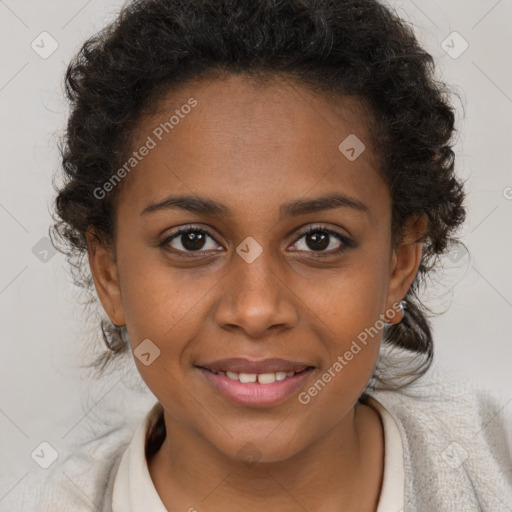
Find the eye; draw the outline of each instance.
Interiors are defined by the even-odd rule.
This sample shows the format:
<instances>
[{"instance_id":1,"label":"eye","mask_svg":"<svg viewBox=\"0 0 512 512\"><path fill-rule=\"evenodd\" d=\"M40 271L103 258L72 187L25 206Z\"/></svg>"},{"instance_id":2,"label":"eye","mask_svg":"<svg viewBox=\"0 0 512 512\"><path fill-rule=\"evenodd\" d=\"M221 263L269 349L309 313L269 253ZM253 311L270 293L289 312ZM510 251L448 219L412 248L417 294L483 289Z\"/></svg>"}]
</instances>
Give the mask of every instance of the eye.
<instances>
[{"instance_id":1,"label":"eye","mask_svg":"<svg viewBox=\"0 0 512 512\"><path fill-rule=\"evenodd\" d=\"M310 226L305 232L304 231L294 244L295 250L308 252L319 253L318 256L331 255L343 252L347 247L351 247L353 244L349 238L335 231L326 228L322 226Z\"/></svg>"},{"instance_id":2,"label":"eye","mask_svg":"<svg viewBox=\"0 0 512 512\"><path fill-rule=\"evenodd\" d=\"M187 256L196 253L203 255L206 252L218 252L223 250L214 237L205 229L193 226L187 226L178 230L165 238L159 245L177 254ZM352 241L347 237L335 231L329 229L323 226L310 226L307 230L303 232L293 245L295 251L301 251L318 253L314 255L320 257L341 253L347 248L353 246Z\"/></svg>"},{"instance_id":3,"label":"eye","mask_svg":"<svg viewBox=\"0 0 512 512\"><path fill-rule=\"evenodd\" d=\"M163 247L169 247L173 252L182 253L186 253L214 251L219 251L217 242L213 236L206 230L192 226L188 226L180 229L163 240L159 245ZM208 241L209 238L213 243Z\"/></svg>"}]
</instances>

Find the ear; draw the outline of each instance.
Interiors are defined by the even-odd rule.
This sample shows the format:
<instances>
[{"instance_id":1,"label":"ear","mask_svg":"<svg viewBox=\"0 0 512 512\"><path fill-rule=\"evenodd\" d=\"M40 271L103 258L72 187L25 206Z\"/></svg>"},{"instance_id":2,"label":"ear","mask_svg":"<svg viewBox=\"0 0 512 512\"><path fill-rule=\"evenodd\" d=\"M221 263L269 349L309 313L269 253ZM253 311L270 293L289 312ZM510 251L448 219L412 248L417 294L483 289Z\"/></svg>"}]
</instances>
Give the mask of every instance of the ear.
<instances>
[{"instance_id":1,"label":"ear","mask_svg":"<svg viewBox=\"0 0 512 512\"><path fill-rule=\"evenodd\" d=\"M113 250L102 243L92 227L87 232L86 237L88 249L88 258L91 271L97 293L104 309L111 321L116 325L120 326L125 324L125 319L122 305L122 301L117 266Z\"/></svg>"},{"instance_id":2,"label":"ear","mask_svg":"<svg viewBox=\"0 0 512 512\"><path fill-rule=\"evenodd\" d=\"M409 216L403 227L403 238L393 250L390 268L390 277L386 305L386 312L396 303L403 299L407 293L418 272L421 261L423 242L423 237L427 228L428 220L425 214ZM390 320L389 323L397 323ZM395 320L399 321L402 319L398 318Z\"/></svg>"}]
</instances>

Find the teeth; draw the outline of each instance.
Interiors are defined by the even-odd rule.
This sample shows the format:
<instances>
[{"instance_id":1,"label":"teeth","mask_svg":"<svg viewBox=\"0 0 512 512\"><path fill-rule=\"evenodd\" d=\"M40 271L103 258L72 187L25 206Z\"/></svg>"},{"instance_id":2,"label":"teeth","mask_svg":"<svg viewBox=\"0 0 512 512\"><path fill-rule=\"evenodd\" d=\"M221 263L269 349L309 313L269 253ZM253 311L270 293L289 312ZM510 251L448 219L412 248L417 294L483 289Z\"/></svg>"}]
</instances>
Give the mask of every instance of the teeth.
<instances>
[{"instance_id":1,"label":"teeth","mask_svg":"<svg viewBox=\"0 0 512 512\"><path fill-rule=\"evenodd\" d=\"M272 383L276 381L276 374L274 373L265 373L263 374L258 374L257 379L260 384L268 384Z\"/></svg>"},{"instance_id":2,"label":"teeth","mask_svg":"<svg viewBox=\"0 0 512 512\"><path fill-rule=\"evenodd\" d=\"M224 376L232 380L238 381L242 383L253 383L257 382L261 384L270 384L276 381L281 381L288 377L292 377L296 373L292 371L288 372L281 371L257 374L252 374L240 372L240 373L229 371L224 372L222 371L217 371L216 374Z\"/></svg>"},{"instance_id":3,"label":"teeth","mask_svg":"<svg viewBox=\"0 0 512 512\"><path fill-rule=\"evenodd\" d=\"M257 378L257 374L239 373L238 376L240 382L245 383L251 383L256 382Z\"/></svg>"}]
</instances>

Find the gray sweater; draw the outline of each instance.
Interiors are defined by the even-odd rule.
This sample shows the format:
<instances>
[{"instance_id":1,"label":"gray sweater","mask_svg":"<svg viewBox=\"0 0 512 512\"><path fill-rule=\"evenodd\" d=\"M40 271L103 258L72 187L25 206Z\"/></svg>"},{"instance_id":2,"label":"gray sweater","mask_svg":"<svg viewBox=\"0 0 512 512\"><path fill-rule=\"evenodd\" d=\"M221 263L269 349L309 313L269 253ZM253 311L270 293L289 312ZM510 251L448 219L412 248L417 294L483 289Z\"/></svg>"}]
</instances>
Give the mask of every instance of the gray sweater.
<instances>
[{"instance_id":1,"label":"gray sweater","mask_svg":"<svg viewBox=\"0 0 512 512\"><path fill-rule=\"evenodd\" d=\"M512 405L481 387L465 382L449 379L447 375L430 372L417 382L399 391L387 391L368 388L366 394L381 403L393 416L398 424L403 444L405 475L405 512L421 511L430 512L512 511L512 420L510 414ZM0 503L0 510L8 512L88 512L95 511L110 512L114 477L122 454L131 440L135 428L141 417L111 427L87 442L77 446L47 470L34 471Z\"/></svg>"}]
</instances>

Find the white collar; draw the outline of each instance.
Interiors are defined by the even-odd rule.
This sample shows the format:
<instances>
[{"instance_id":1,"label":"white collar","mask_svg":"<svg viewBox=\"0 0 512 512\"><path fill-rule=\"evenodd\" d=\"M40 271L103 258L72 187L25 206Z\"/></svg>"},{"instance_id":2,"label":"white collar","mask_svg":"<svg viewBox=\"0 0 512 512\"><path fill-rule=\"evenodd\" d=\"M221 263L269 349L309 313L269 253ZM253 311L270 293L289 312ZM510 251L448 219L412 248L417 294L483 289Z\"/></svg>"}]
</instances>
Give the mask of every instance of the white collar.
<instances>
[{"instance_id":1,"label":"white collar","mask_svg":"<svg viewBox=\"0 0 512 512\"><path fill-rule=\"evenodd\" d=\"M168 512L161 500L154 485L149 472L145 455L145 444L147 431L157 420L162 410L161 404L157 402L148 413L144 420L140 422L136 429L132 440L123 455L114 482L112 502L112 512L138 512L145 510L152 512Z\"/></svg>"},{"instance_id":2,"label":"white collar","mask_svg":"<svg viewBox=\"0 0 512 512\"><path fill-rule=\"evenodd\" d=\"M384 462L383 481L378 506L376 512L402 512L405 504L405 472L403 456L403 446L400 432L395 420L389 411L379 402L374 397L368 396L365 402L379 412L383 424L384 436Z\"/></svg>"}]
</instances>

